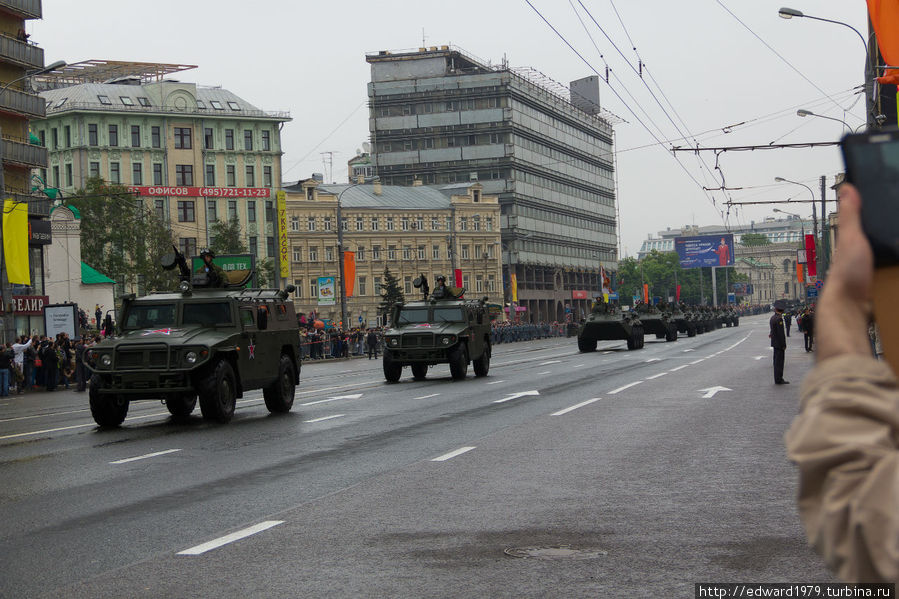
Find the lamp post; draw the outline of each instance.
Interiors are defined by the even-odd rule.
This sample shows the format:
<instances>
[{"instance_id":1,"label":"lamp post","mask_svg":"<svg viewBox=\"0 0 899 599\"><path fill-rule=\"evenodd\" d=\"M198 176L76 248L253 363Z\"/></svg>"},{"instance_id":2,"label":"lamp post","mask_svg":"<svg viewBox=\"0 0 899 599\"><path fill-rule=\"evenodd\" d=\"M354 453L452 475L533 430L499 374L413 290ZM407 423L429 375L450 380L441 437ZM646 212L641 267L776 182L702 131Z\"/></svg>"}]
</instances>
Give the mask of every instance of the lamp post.
<instances>
[{"instance_id":1,"label":"lamp post","mask_svg":"<svg viewBox=\"0 0 899 599\"><path fill-rule=\"evenodd\" d=\"M5 341L11 340L15 335L15 325L12 314L7 312L6 308L10 300L8 281L5 264L5 258L2 246L2 235L0 235L0 281L0 294L3 304L1 312L5 315L3 327ZM0 101L11 85L26 78L48 72L66 66L66 61L57 61L35 71L28 72L24 75L12 80L0 87ZM5 173L3 155L2 130L0 130L0 192L4 196L1 200L5 200L6 191L5 186Z\"/></svg>"},{"instance_id":2,"label":"lamp post","mask_svg":"<svg viewBox=\"0 0 899 599\"><path fill-rule=\"evenodd\" d=\"M817 222L814 193L810 187L799 182L790 180L780 177L775 177L775 182L785 182L805 187L809 192L811 196L813 224L813 237L815 244L815 259L816 271L818 270L819 258L818 253L818 243Z\"/></svg>"},{"instance_id":3,"label":"lamp post","mask_svg":"<svg viewBox=\"0 0 899 599\"><path fill-rule=\"evenodd\" d=\"M347 312L346 289L344 260L343 223L341 207L341 198L344 193L350 189L365 184L363 183L353 183L346 187L337 194L336 208L338 246L338 254L340 286L340 304L341 326L346 328L347 324ZM380 179L376 177L375 180Z\"/></svg>"}]
</instances>

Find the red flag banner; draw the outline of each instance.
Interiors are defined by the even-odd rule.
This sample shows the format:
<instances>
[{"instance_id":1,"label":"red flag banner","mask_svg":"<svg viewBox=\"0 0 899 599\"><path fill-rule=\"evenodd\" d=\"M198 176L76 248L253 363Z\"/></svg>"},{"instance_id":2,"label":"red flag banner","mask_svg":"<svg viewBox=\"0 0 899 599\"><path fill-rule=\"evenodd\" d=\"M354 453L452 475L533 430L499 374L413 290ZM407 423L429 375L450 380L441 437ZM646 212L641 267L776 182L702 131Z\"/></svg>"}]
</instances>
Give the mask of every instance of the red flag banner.
<instances>
[{"instance_id":1,"label":"red flag banner","mask_svg":"<svg viewBox=\"0 0 899 599\"><path fill-rule=\"evenodd\" d=\"M796 266L796 270L797 282L802 283L804 282L803 270L803 264L797 263Z\"/></svg>"},{"instance_id":2,"label":"red flag banner","mask_svg":"<svg viewBox=\"0 0 899 599\"><path fill-rule=\"evenodd\" d=\"M676 302L679 302L680 300L681 286L679 283L676 287Z\"/></svg>"},{"instance_id":3,"label":"red flag banner","mask_svg":"<svg viewBox=\"0 0 899 599\"><path fill-rule=\"evenodd\" d=\"M460 269L455 269L454 272L455 285L453 286L460 288L463 286L462 283L463 276L462 275L462 270Z\"/></svg>"},{"instance_id":4,"label":"red flag banner","mask_svg":"<svg viewBox=\"0 0 899 599\"><path fill-rule=\"evenodd\" d=\"M643 287L644 303L648 304L649 302L649 295L648 284L644 284Z\"/></svg>"},{"instance_id":5,"label":"red flag banner","mask_svg":"<svg viewBox=\"0 0 899 599\"><path fill-rule=\"evenodd\" d=\"M346 297L353 297L355 278L355 252L351 251L345 251L343 256L344 262L345 289Z\"/></svg>"},{"instance_id":6,"label":"red flag banner","mask_svg":"<svg viewBox=\"0 0 899 599\"><path fill-rule=\"evenodd\" d=\"M807 234L805 237L805 243L807 262L808 272L809 276L816 276L816 256L815 237L811 234Z\"/></svg>"}]
</instances>

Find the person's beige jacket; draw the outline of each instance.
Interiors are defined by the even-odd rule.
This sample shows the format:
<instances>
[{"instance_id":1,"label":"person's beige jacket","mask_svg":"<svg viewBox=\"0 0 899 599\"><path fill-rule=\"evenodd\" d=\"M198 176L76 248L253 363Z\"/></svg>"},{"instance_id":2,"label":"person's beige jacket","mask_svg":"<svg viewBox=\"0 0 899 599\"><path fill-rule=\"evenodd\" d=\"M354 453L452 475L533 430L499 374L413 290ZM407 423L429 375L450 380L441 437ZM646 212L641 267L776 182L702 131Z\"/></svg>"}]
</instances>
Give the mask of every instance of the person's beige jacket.
<instances>
[{"instance_id":1,"label":"person's beige jacket","mask_svg":"<svg viewBox=\"0 0 899 599\"><path fill-rule=\"evenodd\" d=\"M785 436L788 455L799 467L799 512L810 542L842 580L849 582L896 582L899 578L899 386L893 373L887 365L872 358L857 355L835 357L819 363L802 383L800 411Z\"/></svg>"}]
</instances>

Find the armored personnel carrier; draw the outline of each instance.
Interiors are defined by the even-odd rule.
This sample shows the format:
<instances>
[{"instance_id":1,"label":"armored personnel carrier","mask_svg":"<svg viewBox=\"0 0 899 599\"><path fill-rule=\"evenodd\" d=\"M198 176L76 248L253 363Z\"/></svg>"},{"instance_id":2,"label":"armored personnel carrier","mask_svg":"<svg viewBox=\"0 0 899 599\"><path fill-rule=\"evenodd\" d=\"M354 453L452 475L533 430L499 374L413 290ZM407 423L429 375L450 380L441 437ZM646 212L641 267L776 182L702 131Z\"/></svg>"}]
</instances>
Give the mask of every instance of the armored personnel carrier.
<instances>
[{"instance_id":1,"label":"armored personnel carrier","mask_svg":"<svg viewBox=\"0 0 899 599\"><path fill-rule=\"evenodd\" d=\"M300 372L300 362L297 355L298 326L293 304L288 298L292 285L284 289L248 289L242 286L250 276L239 282L218 281L213 288L204 274L193 275L176 248L176 255L166 260L164 267L181 266L181 281L177 291L153 294L138 298L133 294L125 295L115 337L103 341L90 349L85 363L91 373L89 396L91 413L99 426L116 427L124 421L131 401L161 399L174 417L183 418L191 414L199 400L203 418L224 423L232 418L237 400L247 391L262 388L266 407L273 413L288 412L292 407Z\"/></svg>"},{"instance_id":2,"label":"armored personnel carrier","mask_svg":"<svg viewBox=\"0 0 899 599\"><path fill-rule=\"evenodd\" d=\"M475 376L482 377L488 375L492 350L490 340L491 326L486 297L479 300L463 300L464 289L446 287L440 284L442 277L438 277L438 286L430 296L426 278L422 275L414 280L414 286L423 292L423 299L395 305L391 315L392 326L384 334L383 372L386 380L392 384L400 380L404 366L409 366L415 380L424 380L431 365L449 363L451 376L455 381L466 378L469 364L473 365Z\"/></svg>"},{"instance_id":3,"label":"armored personnel carrier","mask_svg":"<svg viewBox=\"0 0 899 599\"><path fill-rule=\"evenodd\" d=\"M685 310L683 306L679 304L672 304L670 307L669 318L675 325L679 333L685 334L689 337L693 337L697 335L697 328L694 320L689 312Z\"/></svg>"},{"instance_id":4,"label":"armored personnel carrier","mask_svg":"<svg viewBox=\"0 0 899 599\"><path fill-rule=\"evenodd\" d=\"M739 315L736 309L732 306L728 305L721 309L721 317L722 321L726 327L734 327L739 326Z\"/></svg>"},{"instance_id":5,"label":"armored personnel carrier","mask_svg":"<svg viewBox=\"0 0 899 599\"><path fill-rule=\"evenodd\" d=\"M601 340L626 340L628 349L632 350L642 348L644 344L644 331L640 316L635 311L622 311L619 306L603 302L602 299L597 299L591 311L580 328L578 335L578 347L581 352L591 352L596 350L597 342Z\"/></svg>"},{"instance_id":6,"label":"armored personnel carrier","mask_svg":"<svg viewBox=\"0 0 899 599\"><path fill-rule=\"evenodd\" d=\"M668 342L677 341L677 330L676 323L671 320L669 313L649 304L637 304L636 309L643 327L644 334L654 334L658 340L664 338Z\"/></svg>"}]
</instances>

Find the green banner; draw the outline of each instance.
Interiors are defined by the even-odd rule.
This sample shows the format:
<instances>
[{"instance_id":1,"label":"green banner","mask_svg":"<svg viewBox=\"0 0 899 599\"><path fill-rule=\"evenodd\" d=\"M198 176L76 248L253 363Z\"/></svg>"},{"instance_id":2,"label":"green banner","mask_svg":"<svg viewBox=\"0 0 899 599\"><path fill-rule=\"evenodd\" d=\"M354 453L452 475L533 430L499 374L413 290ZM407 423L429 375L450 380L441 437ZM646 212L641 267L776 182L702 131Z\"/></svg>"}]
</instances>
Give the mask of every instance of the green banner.
<instances>
[{"instance_id":1,"label":"green banner","mask_svg":"<svg viewBox=\"0 0 899 599\"><path fill-rule=\"evenodd\" d=\"M221 255L213 258L213 263L221 267L231 282L238 282L244 279L248 273L254 269L255 265L255 258L250 254L241 254L239 255ZM202 257L193 257L191 260L191 268L193 273L203 272L204 267ZM247 283L246 287L253 287L256 281L252 280Z\"/></svg>"}]
</instances>

